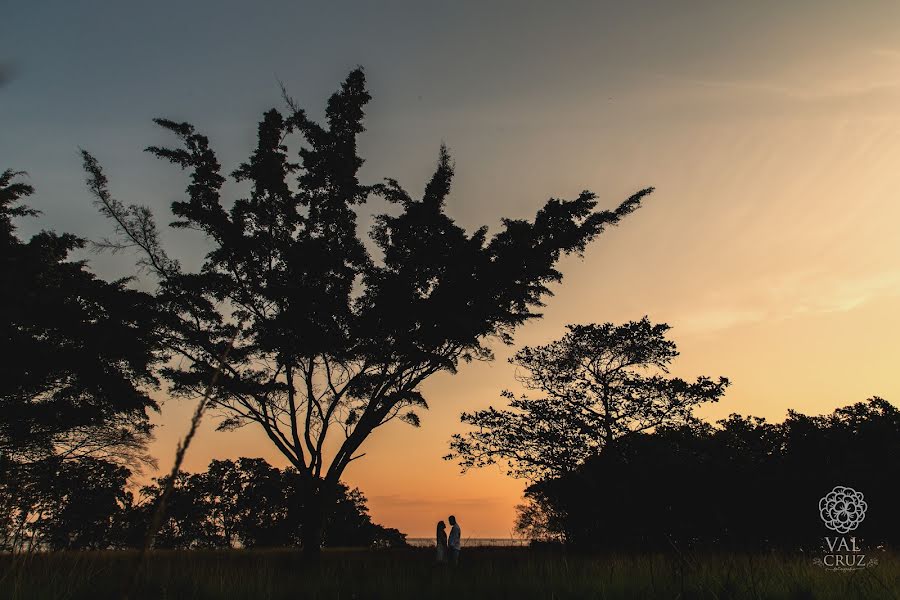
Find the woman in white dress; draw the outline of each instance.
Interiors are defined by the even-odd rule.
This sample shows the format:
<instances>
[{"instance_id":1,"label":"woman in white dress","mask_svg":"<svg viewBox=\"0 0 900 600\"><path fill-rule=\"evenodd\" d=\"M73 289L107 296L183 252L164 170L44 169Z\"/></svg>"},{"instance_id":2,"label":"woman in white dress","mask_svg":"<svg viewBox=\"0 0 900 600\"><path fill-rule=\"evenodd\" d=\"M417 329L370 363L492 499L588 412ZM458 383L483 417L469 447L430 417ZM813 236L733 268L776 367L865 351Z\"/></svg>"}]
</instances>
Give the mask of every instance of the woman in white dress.
<instances>
[{"instance_id":1,"label":"woman in white dress","mask_svg":"<svg viewBox=\"0 0 900 600\"><path fill-rule=\"evenodd\" d=\"M437 525L436 536L436 559L438 563L445 563L447 560L448 538L444 521L439 521Z\"/></svg>"}]
</instances>

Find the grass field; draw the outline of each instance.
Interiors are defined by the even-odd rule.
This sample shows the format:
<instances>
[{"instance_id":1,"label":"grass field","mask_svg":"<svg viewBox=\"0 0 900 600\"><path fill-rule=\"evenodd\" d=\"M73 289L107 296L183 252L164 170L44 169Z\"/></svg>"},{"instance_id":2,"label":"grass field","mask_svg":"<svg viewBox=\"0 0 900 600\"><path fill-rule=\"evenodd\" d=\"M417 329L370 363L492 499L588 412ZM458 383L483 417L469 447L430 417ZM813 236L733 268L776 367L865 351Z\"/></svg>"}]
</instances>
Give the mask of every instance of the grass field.
<instances>
[{"instance_id":1,"label":"grass field","mask_svg":"<svg viewBox=\"0 0 900 600\"><path fill-rule=\"evenodd\" d=\"M390 551L328 550L318 565L305 565L295 551L162 551L151 554L133 598L199 599L204 598L239 599L339 599L452 598L456 600L497 599L656 598L839 599L851 598L896 599L900 596L900 557L880 553L877 566L855 572L829 572L813 564L811 557L771 555L710 555L685 557L656 555L601 556L564 555L521 548L474 548L464 552L457 570L433 566L431 549L420 548ZM124 552L76 552L0 558L0 597L14 599L123 598L137 555Z\"/></svg>"}]
</instances>

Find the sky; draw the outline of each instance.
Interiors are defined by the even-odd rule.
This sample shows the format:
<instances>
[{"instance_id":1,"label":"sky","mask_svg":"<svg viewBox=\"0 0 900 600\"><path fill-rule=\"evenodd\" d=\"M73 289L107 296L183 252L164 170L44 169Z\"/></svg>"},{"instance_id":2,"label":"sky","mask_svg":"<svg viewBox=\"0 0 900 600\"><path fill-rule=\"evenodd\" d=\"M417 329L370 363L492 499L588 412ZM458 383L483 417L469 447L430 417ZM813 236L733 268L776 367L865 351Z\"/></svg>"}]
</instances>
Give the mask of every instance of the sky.
<instances>
[{"instance_id":1,"label":"sky","mask_svg":"<svg viewBox=\"0 0 900 600\"><path fill-rule=\"evenodd\" d=\"M173 141L150 122L158 116L190 121L208 136L228 172L251 152L261 112L281 104L278 81L315 117L352 67L364 66L372 97L360 143L364 178L396 177L409 190L421 190L433 170L441 141L449 146L457 167L447 213L471 231L484 223L496 229L502 217L528 218L550 197L573 197L588 188L609 208L646 185L658 188L641 209L560 267L565 277L541 318L519 329L513 348L495 347L497 359L432 377L423 388L431 407L419 428L393 422L373 434L343 478L366 493L374 520L417 537L432 535L435 522L455 513L467 537L509 537L524 484L495 467L461 474L457 465L442 460L462 411L501 405L500 390L515 387L509 357L517 346L558 339L567 323L622 322L643 317L670 324L681 354L672 367L678 376L725 375L733 381L723 401L698 411L710 420L736 412L781 421L789 408L817 415L875 395L900 403L900 236L896 235L900 206L900 4L889 2L408 2L240 2L36 2L6 2L0 22L0 64L10 77L0 92L0 167L28 170L40 219L20 225L25 235L46 227L98 239L110 234L85 189L77 149L84 146L102 162L120 201L149 205L166 224L169 204L183 195L185 175L142 152L144 147ZM208 418L186 457L186 470L202 470L211 459L261 456L280 467L287 464L255 429L220 434ZM194 406L156 394L163 405L152 450L167 471ZM188 232L164 232L170 252L190 267L200 263L206 245ZM106 278L132 274L133 256L90 255L92 268Z\"/></svg>"}]
</instances>

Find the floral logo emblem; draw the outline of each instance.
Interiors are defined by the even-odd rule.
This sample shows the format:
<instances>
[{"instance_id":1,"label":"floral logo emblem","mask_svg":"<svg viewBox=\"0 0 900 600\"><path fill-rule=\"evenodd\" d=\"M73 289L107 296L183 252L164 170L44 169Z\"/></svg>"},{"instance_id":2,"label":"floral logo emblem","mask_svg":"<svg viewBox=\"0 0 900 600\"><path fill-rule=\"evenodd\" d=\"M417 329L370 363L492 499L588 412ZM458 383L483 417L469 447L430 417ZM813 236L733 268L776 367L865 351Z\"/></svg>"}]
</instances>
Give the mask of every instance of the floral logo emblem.
<instances>
[{"instance_id":1,"label":"floral logo emblem","mask_svg":"<svg viewBox=\"0 0 900 600\"><path fill-rule=\"evenodd\" d=\"M867 504L864 500L863 494L849 487L835 486L832 491L819 500L820 515L827 528L842 534L855 530L864 519L867 508Z\"/></svg>"}]
</instances>

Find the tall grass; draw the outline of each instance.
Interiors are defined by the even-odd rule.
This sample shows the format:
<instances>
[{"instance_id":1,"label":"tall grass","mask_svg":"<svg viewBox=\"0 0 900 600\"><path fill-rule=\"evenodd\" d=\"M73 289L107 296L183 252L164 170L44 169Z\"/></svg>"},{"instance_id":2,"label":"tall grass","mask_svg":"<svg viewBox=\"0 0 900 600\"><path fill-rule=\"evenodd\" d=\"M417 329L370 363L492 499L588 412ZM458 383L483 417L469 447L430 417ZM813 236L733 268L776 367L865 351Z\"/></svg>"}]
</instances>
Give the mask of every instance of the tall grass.
<instances>
[{"instance_id":1,"label":"tall grass","mask_svg":"<svg viewBox=\"0 0 900 600\"><path fill-rule=\"evenodd\" d=\"M500 599L700 598L717 599L837 599L854 598L897 599L900 588L900 557L880 553L878 566L854 572L829 572L813 564L811 556L713 554L682 557L671 555L622 555L588 556L548 553L519 548L475 548L464 550L458 569L433 565L431 549L378 551L329 550L318 564L304 564L299 553L291 550L251 551L153 551L149 555L132 598L208 599L356 599L451 598L455 600ZM14 599L41 599L120 598L129 583L134 554L127 552L75 552L0 557L0 597Z\"/></svg>"}]
</instances>

